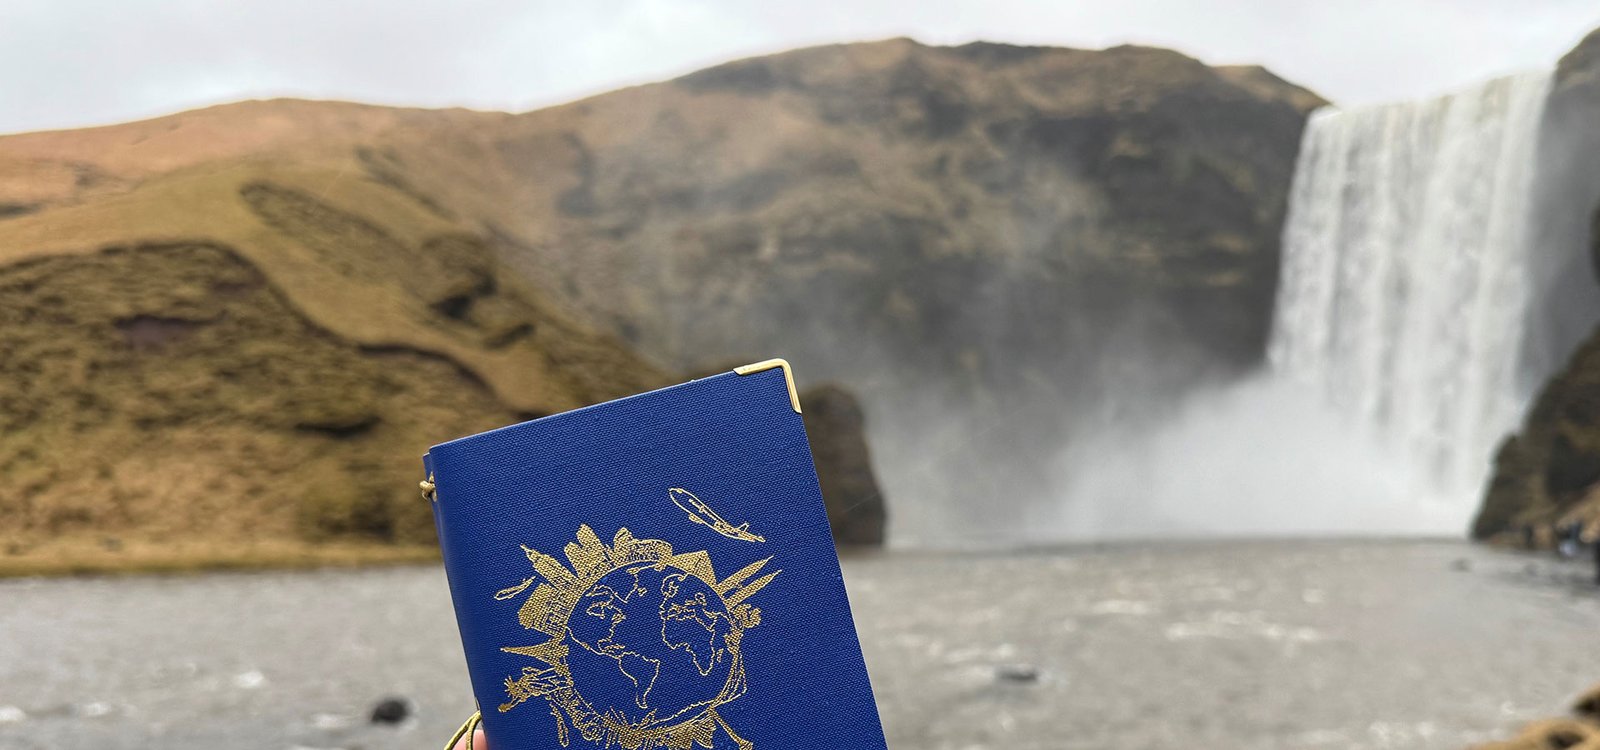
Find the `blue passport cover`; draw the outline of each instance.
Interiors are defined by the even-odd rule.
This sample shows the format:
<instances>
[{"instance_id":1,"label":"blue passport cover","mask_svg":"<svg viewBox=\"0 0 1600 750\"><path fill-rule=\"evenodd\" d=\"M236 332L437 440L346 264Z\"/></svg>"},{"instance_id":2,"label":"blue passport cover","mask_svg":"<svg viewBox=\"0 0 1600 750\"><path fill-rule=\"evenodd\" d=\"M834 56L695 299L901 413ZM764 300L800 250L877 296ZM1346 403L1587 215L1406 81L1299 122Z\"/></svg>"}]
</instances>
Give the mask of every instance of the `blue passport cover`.
<instances>
[{"instance_id":1,"label":"blue passport cover","mask_svg":"<svg viewBox=\"0 0 1600 750\"><path fill-rule=\"evenodd\" d=\"M886 748L787 364L745 374L732 372L435 445L423 459L431 480L436 523L473 689L492 750L591 747L636 750L708 748Z\"/></svg>"}]
</instances>

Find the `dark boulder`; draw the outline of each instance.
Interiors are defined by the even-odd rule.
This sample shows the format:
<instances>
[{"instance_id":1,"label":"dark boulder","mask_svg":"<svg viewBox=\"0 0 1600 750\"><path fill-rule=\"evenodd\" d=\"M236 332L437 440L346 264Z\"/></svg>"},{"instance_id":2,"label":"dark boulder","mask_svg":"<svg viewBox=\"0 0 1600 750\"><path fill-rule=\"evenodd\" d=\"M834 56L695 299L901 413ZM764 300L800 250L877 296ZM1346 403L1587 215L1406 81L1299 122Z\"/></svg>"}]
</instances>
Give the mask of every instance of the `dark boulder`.
<instances>
[{"instance_id":1,"label":"dark boulder","mask_svg":"<svg viewBox=\"0 0 1600 750\"><path fill-rule=\"evenodd\" d=\"M370 722L374 724L398 724L405 720L411 713L411 706L404 698L390 697L380 701L373 707L370 717Z\"/></svg>"},{"instance_id":2,"label":"dark boulder","mask_svg":"<svg viewBox=\"0 0 1600 750\"><path fill-rule=\"evenodd\" d=\"M1036 666L1029 664L1009 664L996 667L996 677L1002 682L1017 684L1033 684L1038 682L1040 678L1040 670Z\"/></svg>"},{"instance_id":3,"label":"dark boulder","mask_svg":"<svg viewBox=\"0 0 1600 750\"><path fill-rule=\"evenodd\" d=\"M810 388L801 394L804 419L833 535L838 544L852 546L877 546L884 542L887 513L884 498L873 471L866 439L864 414L856 397L839 385L825 384Z\"/></svg>"},{"instance_id":4,"label":"dark boulder","mask_svg":"<svg viewBox=\"0 0 1600 750\"><path fill-rule=\"evenodd\" d=\"M881 546L886 538L887 505L873 469L865 426L865 417L860 401L853 392L837 384L824 383L802 389L799 395L804 423L833 536L837 545L846 547ZM695 369L689 376L699 378L725 373L751 359Z\"/></svg>"}]
</instances>

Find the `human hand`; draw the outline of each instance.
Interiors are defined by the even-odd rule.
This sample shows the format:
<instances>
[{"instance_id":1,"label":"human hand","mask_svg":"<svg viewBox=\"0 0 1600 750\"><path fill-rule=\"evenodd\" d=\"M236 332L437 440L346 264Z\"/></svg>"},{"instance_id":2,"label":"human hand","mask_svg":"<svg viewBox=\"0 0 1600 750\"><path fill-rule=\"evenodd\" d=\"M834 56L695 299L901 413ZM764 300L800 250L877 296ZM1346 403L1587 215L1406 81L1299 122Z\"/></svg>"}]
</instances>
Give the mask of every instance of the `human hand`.
<instances>
[{"instance_id":1,"label":"human hand","mask_svg":"<svg viewBox=\"0 0 1600 750\"><path fill-rule=\"evenodd\" d=\"M476 729L472 739L472 746L473 750L488 750L485 735L482 729ZM454 747L453 750L464 750L468 747L467 740L464 736Z\"/></svg>"}]
</instances>

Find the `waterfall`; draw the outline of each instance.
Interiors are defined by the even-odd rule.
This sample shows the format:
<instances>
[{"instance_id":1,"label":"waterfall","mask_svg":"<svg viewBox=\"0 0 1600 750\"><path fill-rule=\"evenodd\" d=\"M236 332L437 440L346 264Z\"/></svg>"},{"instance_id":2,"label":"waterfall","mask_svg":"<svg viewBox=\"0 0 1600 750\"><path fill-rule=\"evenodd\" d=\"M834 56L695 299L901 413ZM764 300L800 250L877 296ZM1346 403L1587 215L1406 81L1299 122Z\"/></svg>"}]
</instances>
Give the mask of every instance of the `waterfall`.
<instances>
[{"instance_id":1,"label":"waterfall","mask_svg":"<svg viewBox=\"0 0 1600 750\"><path fill-rule=\"evenodd\" d=\"M1290 192L1282 245L1282 266L1266 368L1250 377L1196 391L1155 428L1110 429L1069 446L1060 463L1064 502L1043 527L1087 538L1275 534L1463 534L1477 505L1497 442L1515 427L1529 396L1527 383L1540 379L1550 363L1530 360L1524 334L1538 319L1535 279L1551 261L1535 254L1531 229L1537 156L1550 75L1527 73L1433 100L1315 113L1307 124Z\"/></svg>"},{"instance_id":2,"label":"waterfall","mask_svg":"<svg viewBox=\"0 0 1600 750\"><path fill-rule=\"evenodd\" d=\"M1437 100L1316 113L1308 124L1298 160L1283 237L1283 265L1269 356L1271 377L1302 383L1411 469L1417 480L1408 493L1453 504L1463 526L1480 491L1496 442L1515 426L1529 394L1519 391L1520 342L1529 305L1529 199L1539 123L1549 86L1549 74L1531 73L1496 80Z\"/></svg>"}]
</instances>

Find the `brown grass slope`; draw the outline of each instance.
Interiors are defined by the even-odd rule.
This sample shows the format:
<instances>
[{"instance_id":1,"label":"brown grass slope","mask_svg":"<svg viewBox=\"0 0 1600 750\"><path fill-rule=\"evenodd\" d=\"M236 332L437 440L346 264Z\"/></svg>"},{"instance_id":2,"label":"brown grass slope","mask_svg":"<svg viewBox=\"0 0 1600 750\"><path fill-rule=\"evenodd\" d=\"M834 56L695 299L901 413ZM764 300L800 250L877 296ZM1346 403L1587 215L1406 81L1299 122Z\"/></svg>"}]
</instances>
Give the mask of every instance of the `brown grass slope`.
<instances>
[{"instance_id":1,"label":"brown grass slope","mask_svg":"<svg viewBox=\"0 0 1600 750\"><path fill-rule=\"evenodd\" d=\"M46 174L62 164L90 164L101 178L54 193L25 193L29 180L5 180L9 196L32 207L0 221L1 466L12 480L0 497L0 572L408 559L429 554L432 533L428 507L417 496L418 456L428 443L661 385L671 378L618 342L578 322L504 267L490 242L412 192L376 176L350 139L371 135L361 128L321 136L287 132L265 140L294 148L251 153L264 139L245 136L237 157L202 141L199 158L170 143L139 156L140 144L189 126L179 114L176 128L136 125L82 132L84 146L58 133L0 139L0 151ZM299 116L307 103L241 104L237 132L254 134L262 109ZM199 114L201 135L236 130L210 109Z\"/></svg>"}]
</instances>

